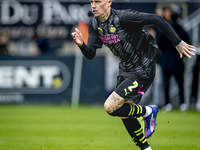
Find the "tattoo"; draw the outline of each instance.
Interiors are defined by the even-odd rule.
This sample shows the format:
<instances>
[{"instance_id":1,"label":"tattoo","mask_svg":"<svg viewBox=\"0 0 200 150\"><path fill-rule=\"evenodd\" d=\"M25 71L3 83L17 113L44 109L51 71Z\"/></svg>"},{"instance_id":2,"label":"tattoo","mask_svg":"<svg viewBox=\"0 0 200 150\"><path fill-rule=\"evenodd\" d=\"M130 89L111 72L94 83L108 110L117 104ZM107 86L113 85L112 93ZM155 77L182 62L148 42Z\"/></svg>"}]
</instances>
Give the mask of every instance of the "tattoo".
<instances>
[{"instance_id":1,"label":"tattoo","mask_svg":"<svg viewBox=\"0 0 200 150\"><path fill-rule=\"evenodd\" d=\"M110 13L110 9L109 11L105 13L102 17L99 17L99 18L101 22L105 22L109 17Z\"/></svg>"},{"instance_id":2,"label":"tattoo","mask_svg":"<svg viewBox=\"0 0 200 150\"><path fill-rule=\"evenodd\" d=\"M105 105L108 109L109 107L109 112L107 113L112 113L113 112L119 108L125 103L125 99L120 96L115 92L113 92L108 98L105 103Z\"/></svg>"},{"instance_id":3,"label":"tattoo","mask_svg":"<svg viewBox=\"0 0 200 150\"><path fill-rule=\"evenodd\" d=\"M177 49L181 51L182 51L184 46L185 46L185 44L182 40L177 46Z\"/></svg>"}]
</instances>

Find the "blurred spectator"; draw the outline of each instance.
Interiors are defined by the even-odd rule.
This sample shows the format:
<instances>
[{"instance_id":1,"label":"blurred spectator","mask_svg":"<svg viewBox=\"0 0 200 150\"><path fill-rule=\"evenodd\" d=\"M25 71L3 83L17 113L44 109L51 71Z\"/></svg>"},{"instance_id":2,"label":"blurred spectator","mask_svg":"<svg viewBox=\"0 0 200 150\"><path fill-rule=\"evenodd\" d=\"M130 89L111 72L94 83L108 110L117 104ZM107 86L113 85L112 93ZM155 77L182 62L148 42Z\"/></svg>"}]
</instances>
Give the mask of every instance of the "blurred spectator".
<instances>
[{"instance_id":1,"label":"blurred spectator","mask_svg":"<svg viewBox=\"0 0 200 150\"><path fill-rule=\"evenodd\" d=\"M36 32L33 38L33 39L36 43L38 48L38 50L37 50L39 55L44 55L49 53L48 50L49 49L48 44L48 40L49 39L45 38L40 37Z\"/></svg>"},{"instance_id":2,"label":"blurred spectator","mask_svg":"<svg viewBox=\"0 0 200 150\"><path fill-rule=\"evenodd\" d=\"M3 33L1 33L0 36L0 55L8 55L9 53L8 46L9 40L9 36L7 34Z\"/></svg>"},{"instance_id":3,"label":"blurred spectator","mask_svg":"<svg viewBox=\"0 0 200 150\"><path fill-rule=\"evenodd\" d=\"M175 77L175 79L178 84L180 100L180 110L182 111L186 111L188 107L185 102L184 95L184 78L183 80L184 74L184 66L183 59L180 59L180 55L179 54L174 47L167 36L163 33L161 33L159 38L157 38L159 48L163 51L163 55L160 61L162 67L164 83L165 97L165 106L163 107L163 111L170 111L173 107L171 103L170 102L169 90L170 86L170 78L173 74ZM162 12L163 17L173 28L182 40L185 41L190 44L189 37L187 33L186 32L178 22L181 12L181 10L179 6L173 4L173 5L168 6L163 8L163 14Z\"/></svg>"},{"instance_id":4,"label":"blurred spectator","mask_svg":"<svg viewBox=\"0 0 200 150\"><path fill-rule=\"evenodd\" d=\"M153 25L148 25L143 28L148 31L154 38L154 40L155 38L157 42L160 36L161 31L162 32L158 27L152 24ZM163 17L163 14L162 9L159 8L155 10L155 14L159 15L159 16Z\"/></svg>"},{"instance_id":5,"label":"blurred spectator","mask_svg":"<svg viewBox=\"0 0 200 150\"><path fill-rule=\"evenodd\" d=\"M152 96L153 103L157 104L158 106L162 106L162 104L160 104L160 99L163 99L164 95L163 97L163 91L162 78L160 62L161 58L159 58L155 60L156 64L156 70L157 68L156 75L154 81L152 85L153 90L151 91L153 91L153 95ZM161 31L158 27L152 24L153 25L148 25L144 27L144 30L146 30L151 34L154 39L156 39L156 41L158 41L157 39L159 39ZM162 14L162 10L161 8L157 8L155 11L155 15L156 14L162 17L163 16Z\"/></svg>"},{"instance_id":6,"label":"blurred spectator","mask_svg":"<svg viewBox=\"0 0 200 150\"><path fill-rule=\"evenodd\" d=\"M198 87L199 81L199 74L200 60L200 55L197 55L197 57L193 70L193 76L192 85L192 89L190 101L191 106L193 109L196 105L198 96L198 91L199 85Z\"/></svg>"},{"instance_id":7,"label":"blurred spectator","mask_svg":"<svg viewBox=\"0 0 200 150\"><path fill-rule=\"evenodd\" d=\"M156 14L160 16L163 16L163 13L161 8L157 8L155 11L155 15Z\"/></svg>"},{"instance_id":8,"label":"blurred spectator","mask_svg":"<svg viewBox=\"0 0 200 150\"><path fill-rule=\"evenodd\" d=\"M105 56L106 62L105 78L105 82L106 96L108 97L114 90L117 84L117 80L116 80L119 70L118 63L119 65L119 59L116 57L112 55L112 52L111 54L109 50Z\"/></svg>"}]
</instances>

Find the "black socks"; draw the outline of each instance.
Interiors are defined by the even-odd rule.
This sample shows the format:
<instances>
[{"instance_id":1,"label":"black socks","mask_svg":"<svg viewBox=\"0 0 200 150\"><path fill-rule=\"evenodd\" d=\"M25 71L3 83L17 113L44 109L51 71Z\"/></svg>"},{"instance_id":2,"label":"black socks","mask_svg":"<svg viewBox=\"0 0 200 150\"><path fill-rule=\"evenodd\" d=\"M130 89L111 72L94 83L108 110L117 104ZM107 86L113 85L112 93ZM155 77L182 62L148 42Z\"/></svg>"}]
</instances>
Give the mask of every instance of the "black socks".
<instances>
[{"instance_id":1,"label":"black socks","mask_svg":"<svg viewBox=\"0 0 200 150\"><path fill-rule=\"evenodd\" d=\"M136 117L144 116L146 113L146 108L139 105L134 105L130 103L124 103L124 105L113 112L109 115L121 117L130 117L127 119L122 119L123 122L128 132L132 138L133 140L136 144L138 146L142 149L149 147L149 144L148 144L143 132L143 129L140 124Z\"/></svg>"},{"instance_id":2,"label":"black socks","mask_svg":"<svg viewBox=\"0 0 200 150\"><path fill-rule=\"evenodd\" d=\"M130 103L125 103L123 106L116 110L112 113L110 115L114 116L125 117L137 117L144 116L146 112L146 109L143 105L143 107L139 105L134 105Z\"/></svg>"},{"instance_id":3,"label":"black socks","mask_svg":"<svg viewBox=\"0 0 200 150\"><path fill-rule=\"evenodd\" d=\"M140 124L138 120L135 118L129 118L127 119L122 119L123 122L128 132L132 138L133 140L136 144L138 146L142 149L144 149L150 146L149 145L147 142L143 133L143 129Z\"/></svg>"}]
</instances>

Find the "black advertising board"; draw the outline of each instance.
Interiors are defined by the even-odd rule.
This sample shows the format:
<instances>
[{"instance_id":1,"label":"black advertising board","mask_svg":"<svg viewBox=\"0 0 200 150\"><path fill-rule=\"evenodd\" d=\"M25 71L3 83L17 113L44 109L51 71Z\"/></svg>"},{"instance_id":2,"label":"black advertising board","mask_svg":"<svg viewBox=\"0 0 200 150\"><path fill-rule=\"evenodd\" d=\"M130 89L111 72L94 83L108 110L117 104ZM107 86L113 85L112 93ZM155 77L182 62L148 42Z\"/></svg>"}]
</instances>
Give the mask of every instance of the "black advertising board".
<instances>
[{"instance_id":1,"label":"black advertising board","mask_svg":"<svg viewBox=\"0 0 200 150\"><path fill-rule=\"evenodd\" d=\"M0 57L0 103L45 103L66 104L71 103L72 87L74 69L74 65L75 57ZM83 65L81 81L80 94L80 103L88 104L99 103L103 103L106 97L104 79L105 72L104 69L104 57L96 57L91 64L90 60L83 59ZM96 67L99 69L95 71Z\"/></svg>"}]
</instances>

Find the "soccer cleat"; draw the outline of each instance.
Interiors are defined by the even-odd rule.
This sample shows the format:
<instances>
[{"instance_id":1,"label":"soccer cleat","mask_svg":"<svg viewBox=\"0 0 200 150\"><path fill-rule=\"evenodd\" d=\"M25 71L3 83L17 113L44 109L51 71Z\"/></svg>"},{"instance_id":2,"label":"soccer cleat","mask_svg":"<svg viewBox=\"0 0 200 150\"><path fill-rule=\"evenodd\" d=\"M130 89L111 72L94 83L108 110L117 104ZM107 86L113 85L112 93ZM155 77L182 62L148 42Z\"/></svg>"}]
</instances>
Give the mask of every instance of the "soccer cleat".
<instances>
[{"instance_id":1,"label":"soccer cleat","mask_svg":"<svg viewBox=\"0 0 200 150\"><path fill-rule=\"evenodd\" d=\"M155 105L149 105L149 106L152 110L152 112L149 116L145 117L143 117L144 121L145 121L145 125L144 129L145 137L146 139L150 137L153 133L154 132L155 132L156 123L156 119L158 111L158 107Z\"/></svg>"}]
</instances>

